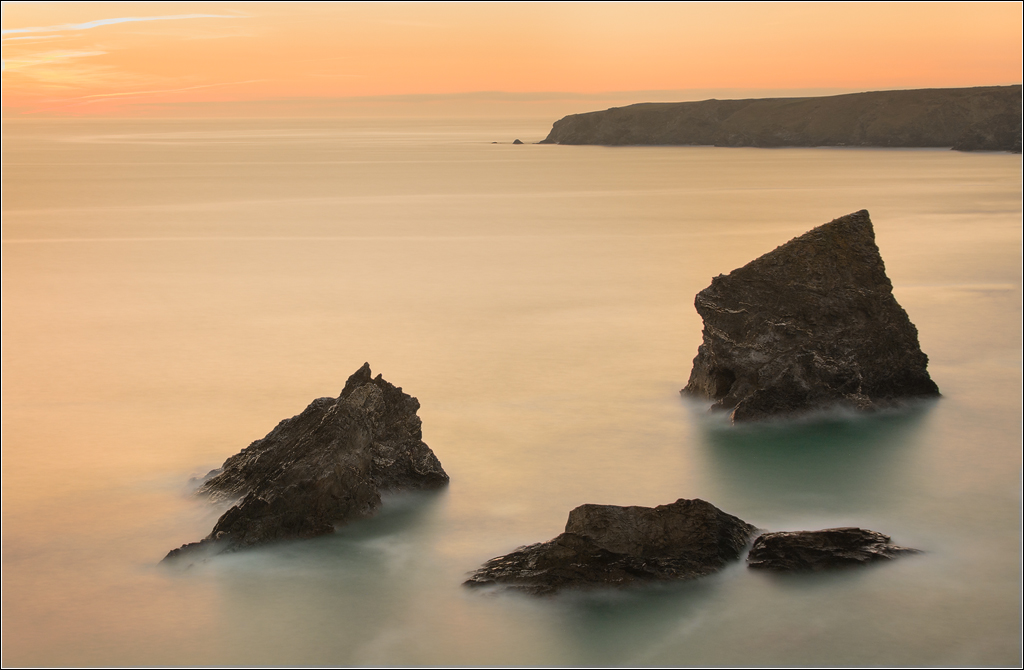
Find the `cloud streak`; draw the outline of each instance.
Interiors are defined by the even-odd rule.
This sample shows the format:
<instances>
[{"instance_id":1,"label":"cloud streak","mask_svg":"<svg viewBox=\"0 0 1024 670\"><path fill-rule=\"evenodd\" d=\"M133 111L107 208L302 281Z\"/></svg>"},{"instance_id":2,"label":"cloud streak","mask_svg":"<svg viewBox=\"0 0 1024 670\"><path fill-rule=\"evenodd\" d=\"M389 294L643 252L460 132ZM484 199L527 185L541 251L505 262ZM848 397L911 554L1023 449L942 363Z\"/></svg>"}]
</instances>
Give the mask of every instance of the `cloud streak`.
<instances>
[{"instance_id":1,"label":"cloud streak","mask_svg":"<svg viewBox=\"0 0 1024 670\"><path fill-rule=\"evenodd\" d=\"M29 67L41 65L48 65L71 59L105 55L107 51L62 50L64 51L50 51L27 56L4 59L2 66L3 71L17 72Z\"/></svg>"},{"instance_id":2,"label":"cloud streak","mask_svg":"<svg viewBox=\"0 0 1024 670\"><path fill-rule=\"evenodd\" d=\"M62 37L61 35L48 35L38 36L32 35L34 36L12 37L7 37L3 38L3 41L26 40L39 40L54 39Z\"/></svg>"},{"instance_id":3,"label":"cloud streak","mask_svg":"<svg viewBox=\"0 0 1024 670\"><path fill-rule=\"evenodd\" d=\"M3 35L19 33L46 32L54 32L72 30L84 30L109 25L130 22L207 18L240 18L240 16L204 14L187 14L185 15L174 15L143 17L123 17L104 19L76 24L64 24L49 26L43 26L7 29L2 30Z\"/></svg>"},{"instance_id":4,"label":"cloud streak","mask_svg":"<svg viewBox=\"0 0 1024 670\"><path fill-rule=\"evenodd\" d=\"M75 101L66 106L79 106L112 99L144 95L154 95L199 89L247 84L267 81L263 79L250 80L215 83L176 88L100 94L95 94L57 100L50 102L62 102Z\"/></svg>"}]
</instances>

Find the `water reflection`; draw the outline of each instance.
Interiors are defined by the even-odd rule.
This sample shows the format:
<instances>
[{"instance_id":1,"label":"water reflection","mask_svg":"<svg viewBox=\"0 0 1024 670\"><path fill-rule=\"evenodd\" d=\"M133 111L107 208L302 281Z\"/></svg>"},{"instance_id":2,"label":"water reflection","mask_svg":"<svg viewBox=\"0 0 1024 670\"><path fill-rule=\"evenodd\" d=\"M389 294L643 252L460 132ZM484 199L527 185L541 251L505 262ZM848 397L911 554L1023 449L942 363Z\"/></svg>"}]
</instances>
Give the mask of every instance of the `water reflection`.
<instances>
[{"instance_id":1,"label":"water reflection","mask_svg":"<svg viewBox=\"0 0 1024 670\"><path fill-rule=\"evenodd\" d=\"M935 151L674 148L492 147L491 138L515 136L504 122L436 132L417 122L389 134L331 121L77 123L5 125L4 212L3 577L4 663L18 666L345 665L359 666L794 665L1020 665L1020 301L935 287L1020 285L1020 159L1015 156ZM800 425L727 428L704 416L682 417L667 380L683 377L699 342L700 320L689 305L711 276L737 266L820 223L869 207L887 268L948 396L932 411ZM184 572L148 569L173 546L206 534L214 521L179 500L175 486L153 486L204 462L213 466L315 396L337 394L339 377L368 359L421 397L426 439L453 476L452 491L394 507L332 536L217 557ZM653 505L695 495L766 529L863 525L930 553L856 574L782 582L735 565L700 583L549 601L479 595L458 585L483 561L520 544L554 537L572 506L585 502ZM131 142L68 141L139 133ZM464 129L480 142L450 141Z\"/></svg>"},{"instance_id":2,"label":"water reflection","mask_svg":"<svg viewBox=\"0 0 1024 670\"><path fill-rule=\"evenodd\" d=\"M902 494L899 484L917 448L923 427L937 401L922 401L901 410L861 414L835 411L799 420L731 426L719 415L693 412L700 439L700 454L714 473L724 500L741 501L771 515L796 509L806 512L843 512L873 507Z\"/></svg>"},{"instance_id":3,"label":"water reflection","mask_svg":"<svg viewBox=\"0 0 1024 670\"><path fill-rule=\"evenodd\" d=\"M565 641L575 646L578 661L581 665L604 666L638 662L637 654L660 645L664 639L700 616L702 612L719 594L725 575L719 574L687 582L649 585L614 591L598 590L590 592L568 593L560 597L562 609L559 621ZM738 563L728 569L734 573L739 567Z\"/></svg>"},{"instance_id":4,"label":"water reflection","mask_svg":"<svg viewBox=\"0 0 1024 670\"><path fill-rule=\"evenodd\" d=\"M372 664L372 657L360 661L359 654L383 630L400 630L408 614L417 609L415 601L422 596L423 585L437 570L434 541L447 492L406 493L386 497L382 508L375 517L340 528L335 534L313 539L281 543L212 558L201 570L218 594L223 619L232 623L226 627L226 646L233 649L230 661L263 665L290 664L300 657L313 664Z\"/></svg>"}]
</instances>

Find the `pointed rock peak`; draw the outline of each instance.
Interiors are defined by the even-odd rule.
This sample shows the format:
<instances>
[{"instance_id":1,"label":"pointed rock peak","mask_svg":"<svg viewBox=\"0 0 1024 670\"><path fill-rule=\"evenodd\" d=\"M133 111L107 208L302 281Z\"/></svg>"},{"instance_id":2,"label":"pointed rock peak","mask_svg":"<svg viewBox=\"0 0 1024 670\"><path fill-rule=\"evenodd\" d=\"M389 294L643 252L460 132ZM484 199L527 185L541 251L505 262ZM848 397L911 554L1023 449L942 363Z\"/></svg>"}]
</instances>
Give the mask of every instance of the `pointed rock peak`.
<instances>
[{"instance_id":1,"label":"pointed rock peak","mask_svg":"<svg viewBox=\"0 0 1024 670\"><path fill-rule=\"evenodd\" d=\"M873 226L867 210L861 210L817 227L791 240L727 275L715 277L709 290L713 290L732 280L746 283L753 279L770 282L779 290L790 293L806 290L817 291L848 290L852 287L868 285L891 292L891 283L885 274L884 264L875 241Z\"/></svg>"},{"instance_id":2,"label":"pointed rock peak","mask_svg":"<svg viewBox=\"0 0 1024 670\"><path fill-rule=\"evenodd\" d=\"M927 357L920 349L917 330L896 300L879 251L868 211L862 210L817 227L726 275L720 275L695 297L695 306L704 322L703 339L684 393L713 401L713 408L730 411L733 421L762 419L839 405L865 410L899 405L902 398L938 396L938 389L927 373Z\"/></svg>"},{"instance_id":3,"label":"pointed rock peak","mask_svg":"<svg viewBox=\"0 0 1024 670\"><path fill-rule=\"evenodd\" d=\"M848 247L855 244L875 244L873 225L868 210L860 210L816 227L781 246L774 252L764 255L769 257L774 253L791 248L797 248L819 246L835 246Z\"/></svg>"},{"instance_id":4,"label":"pointed rock peak","mask_svg":"<svg viewBox=\"0 0 1024 670\"><path fill-rule=\"evenodd\" d=\"M372 374L369 362L364 362L364 364L354 373L349 377L341 394L340 397L344 398L351 394L355 389L372 381Z\"/></svg>"},{"instance_id":5,"label":"pointed rock peak","mask_svg":"<svg viewBox=\"0 0 1024 670\"><path fill-rule=\"evenodd\" d=\"M373 381L368 362L349 378L339 399L318 398L298 415L280 422L271 432L228 459L202 483L196 493L218 501L236 501L235 505L224 513L206 538L169 553L169 560L198 555L194 551L226 551L282 540L307 538L334 532L335 527L371 515L382 505L382 492L433 489L445 486L450 480L432 450L423 442L418 401L379 377Z\"/></svg>"}]
</instances>

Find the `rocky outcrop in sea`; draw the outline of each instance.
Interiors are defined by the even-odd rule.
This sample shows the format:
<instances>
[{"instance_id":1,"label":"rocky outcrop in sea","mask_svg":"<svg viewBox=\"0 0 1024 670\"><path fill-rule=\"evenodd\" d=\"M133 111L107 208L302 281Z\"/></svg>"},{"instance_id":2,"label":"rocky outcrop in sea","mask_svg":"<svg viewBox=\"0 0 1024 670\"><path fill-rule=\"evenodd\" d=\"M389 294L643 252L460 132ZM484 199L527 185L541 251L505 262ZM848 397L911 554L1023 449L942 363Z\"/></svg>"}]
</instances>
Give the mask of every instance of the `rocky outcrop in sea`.
<instances>
[{"instance_id":1,"label":"rocky outcrop in sea","mask_svg":"<svg viewBox=\"0 0 1024 670\"><path fill-rule=\"evenodd\" d=\"M829 569L856 566L882 560L890 560L902 555L922 553L919 550L893 545L890 537L874 531L851 527L812 531L778 532L763 534L755 540L747 558L749 568L786 572L819 571Z\"/></svg>"},{"instance_id":2,"label":"rocky outcrop in sea","mask_svg":"<svg viewBox=\"0 0 1024 670\"><path fill-rule=\"evenodd\" d=\"M683 394L712 401L712 409L728 411L733 421L760 420L837 406L868 410L897 406L907 399L939 396L939 390L927 372L928 357L920 350L917 330L895 298L875 238L869 214L864 209L817 227L727 275L715 276L710 286L696 294L695 307L704 321L703 338Z\"/></svg>"},{"instance_id":3,"label":"rocky outcrop in sea","mask_svg":"<svg viewBox=\"0 0 1024 670\"><path fill-rule=\"evenodd\" d=\"M239 500L219 518L208 537L171 551L164 560L179 558L202 548L215 552L243 548L281 540L313 537L334 532L335 526L370 516L381 506L381 492L438 488L447 485L450 480L435 455L422 440L418 401L380 376L373 377L368 362L349 378L338 398L317 398L301 414L282 421L266 436L226 460L222 468L209 474L196 493L216 501Z\"/></svg>"},{"instance_id":4,"label":"rocky outcrop in sea","mask_svg":"<svg viewBox=\"0 0 1024 670\"><path fill-rule=\"evenodd\" d=\"M811 531L775 532L762 534L752 525L700 499L679 499L675 503L653 507L584 504L571 511L564 532L548 542L523 546L510 553L489 560L463 584L472 587L498 586L535 595L551 595L564 590L635 586L644 583L692 580L713 574L739 558L756 535L747 557L748 568L781 572L804 572L850 567L922 552L891 544L890 537L874 531L851 527Z\"/></svg>"},{"instance_id":5,"label":"rocky outcrop in sea","mask_svg":"<svg viewBox=\"0 0 1024 670\"><path fill-rule=\"evenodd\" d=\"M699 499L679 499L674 503L653 508L587 504L571 510L564 532L548 542L526 546L488 561L465 582L468 586L500 585L535 594L551 594L565 588L605 586L622 586L651 581L687 580L715 573L731 561L738 560L757 528Z\"/></svg>"},{"instance_id":6,"label":"rocky outcrop in sea","mask_svg":"<svg viewBox=\"0 0 1024 670\"><path fill-rule=\"evenodd\" d=\"M867 92L824 97L714 100L673 103L642 103L600 111L570 115L555 122L547 138L540 143L582 145L703 145L733 147L804 147L829 146L874 147L939 147L965 151L994 151L1021 152L1022 122L1021 85L949 89L923 89Z\"/></svg>"}]
</instances>

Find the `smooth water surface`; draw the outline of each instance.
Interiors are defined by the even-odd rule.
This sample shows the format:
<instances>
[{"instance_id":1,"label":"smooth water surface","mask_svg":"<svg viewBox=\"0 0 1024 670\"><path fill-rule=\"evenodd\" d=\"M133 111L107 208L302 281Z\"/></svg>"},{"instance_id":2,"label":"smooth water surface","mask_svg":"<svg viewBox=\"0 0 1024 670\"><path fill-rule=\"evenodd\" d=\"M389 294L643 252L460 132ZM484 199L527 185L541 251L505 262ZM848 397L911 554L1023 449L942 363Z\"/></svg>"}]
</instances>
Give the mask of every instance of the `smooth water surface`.
<instances>
[{"instance_id":1,"label":"smooth water surface","mask_svg":"<svg viewBox=\"0 0 1024 670\"><path fill-rule=\"evenodd\" d=\"M257 121L5 122L3 140L3 661L5 665L1018 665L1021 661L1021 157L928 150L565 147L508 143L541 139L551 121L344 121ZM866 207L896 295L916 325L942 398L905 412L731 428L680 398L702 330L692 299L717 274L726 273L817 225ZM222 556L185 570L156 565L169 549L205 536L222 510L188 496L187 479L210 470L319 396L335 396L363 361L420 400L425 439L453 479L448 491L391 498L380 515L326 537ZM778 530L860 525L928 553L851 572L796 576L754 574L739 562L715 576L691 583L542 599L464 588L460 584L483 560L559 534L570 509L582 503L655 505L698 496L762 528Z\"/></svg>"}]
</instances>

